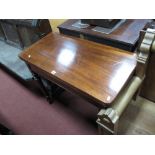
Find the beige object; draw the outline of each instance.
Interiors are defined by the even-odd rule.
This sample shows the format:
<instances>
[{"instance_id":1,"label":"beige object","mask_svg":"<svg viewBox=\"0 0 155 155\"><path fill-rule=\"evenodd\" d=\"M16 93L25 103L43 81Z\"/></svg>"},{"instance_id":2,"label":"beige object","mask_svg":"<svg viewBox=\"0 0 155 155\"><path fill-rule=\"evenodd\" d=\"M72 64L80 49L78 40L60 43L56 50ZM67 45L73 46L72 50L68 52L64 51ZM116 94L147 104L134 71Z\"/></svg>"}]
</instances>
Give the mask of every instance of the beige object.
<instances>
[{"instance_id":1,"label":"beige object","mask_svg":"<svg viewBox=\"0 0 155 155\"><path fill-rule=\"evenodd\" d=\"M56 27L58 26L67 20L68 19L49 19L53 32L59 32L58 28Z\"/></svg>"}]
</instances>

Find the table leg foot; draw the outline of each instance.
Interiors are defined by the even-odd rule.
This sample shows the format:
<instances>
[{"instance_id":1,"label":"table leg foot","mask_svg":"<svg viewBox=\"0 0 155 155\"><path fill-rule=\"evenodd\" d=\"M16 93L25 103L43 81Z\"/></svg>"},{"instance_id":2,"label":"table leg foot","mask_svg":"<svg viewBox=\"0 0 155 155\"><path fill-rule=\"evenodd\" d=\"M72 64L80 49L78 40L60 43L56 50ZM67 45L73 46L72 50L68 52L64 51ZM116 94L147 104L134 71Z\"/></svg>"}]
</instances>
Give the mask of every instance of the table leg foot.
<instances>
[{"instance_id":1,"label":"table leg foot","mask_svg":"<svg viewBox=\"0 0 155 155\"><path fill-rule=\"evenodd\" d=\"M110 108L106 109L101 109L99 113L98 112L98 117L97 121L99 134L117 134L118 126L119 118L116 113L114 109Z\"/></svg>"}]
</instances>

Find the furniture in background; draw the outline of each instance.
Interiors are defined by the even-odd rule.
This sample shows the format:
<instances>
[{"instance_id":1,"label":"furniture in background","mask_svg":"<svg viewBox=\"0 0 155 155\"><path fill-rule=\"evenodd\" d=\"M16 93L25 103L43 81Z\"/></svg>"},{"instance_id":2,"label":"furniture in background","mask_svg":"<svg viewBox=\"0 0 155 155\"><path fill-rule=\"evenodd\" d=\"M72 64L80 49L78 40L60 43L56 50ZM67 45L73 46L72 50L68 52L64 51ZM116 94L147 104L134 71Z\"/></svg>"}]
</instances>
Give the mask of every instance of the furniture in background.
<instances>
[{"instance_id":1,"label":"furniture in background","mask_svg":"<svg viewBox=\"0 0 155 155\"><path fill-rule=\"evenodd\" d=\"M19 20L13 19L9 20L0 20L0 23L4 33L5 34L6 42L12 45L23 49L29 46L38 40L43 37L48 33L51 32L51 27L49 21L46 19L38 20L40 19L21 19Z\"/></svg>"},{"instance_id":2,"label":"furniture in background","mask_svg":"<svg viewBox=\"0 0 155 155\"><path fill-rule=\"evenodd\" d=\"M121 19L103 19L105 20L101 19L81 19L81 23L87 24L95 26L98 26L106 28L111 28L115 26L120 20Z\"/></svg>"},{"instance_id":3,"label":"furniture in background","mask_svg":"<svg viewBox=\"0 0 155 155\"><path fill-rule=\"evenodd\" d=\"M9 19L5 20L0 20L0 40L1 38L0 45L0 64L6 69L10 72L17 76L21 79L25 81L33 80L32 79L32 75L26 65L18 56L22 50L28 47L40 39L45 36L50 32L52 31L50 24L48 19Z\"/></svg>"},{"instance_id":4,"label":"furniture in background","mask_svg":"<svg viewBox=\"0 0 155 155\"><path fill-rule=\"evenodd\" d=\"M5 39L4 31L3 30L1 24L0 25L0 40L4 41Z\"/></svg>"},{"instance_id":5,"label":"furniture in background","mask_svg":"<svg viewBox=\"0 0 155 155\"><path fill-rule=\"evenodd\" d=\"M73 20L68 20L59 26L58 26L60 33L64 34L78 37L86 39L100 43L109 45L115 47L130 51L134 51L137 45L137 43L139 36L140 30L142 30L146 24L147 23L151 21L152 20L134 19L126 20L113 31L109 34L104 34L106 33L99 32L96 30L93 29L97 26L91 25L85 25L81 28L76 25L78 25L77 23L81 20L77 20L71 19ZM98 29L101 29L99 26Z\"/></svg>"}]
</instances>

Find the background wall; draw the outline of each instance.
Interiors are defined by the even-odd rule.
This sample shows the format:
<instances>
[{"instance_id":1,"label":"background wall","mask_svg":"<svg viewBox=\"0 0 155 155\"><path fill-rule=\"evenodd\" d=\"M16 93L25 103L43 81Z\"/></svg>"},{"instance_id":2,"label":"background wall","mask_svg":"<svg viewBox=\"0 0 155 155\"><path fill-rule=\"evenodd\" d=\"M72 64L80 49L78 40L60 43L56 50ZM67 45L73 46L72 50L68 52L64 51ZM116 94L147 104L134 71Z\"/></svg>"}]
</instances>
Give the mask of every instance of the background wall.
<instances>
[{"instance_id":1,"label":"background wall","mask_svg":"<svg viewBox=\"0 0 155 155\"><path fill-rule=\"evenodd\" d=\"M53 32L59 32L57 28L57 26L61 24L67 20L68 19L49 19Z\"/></svg>"}]
</instances>

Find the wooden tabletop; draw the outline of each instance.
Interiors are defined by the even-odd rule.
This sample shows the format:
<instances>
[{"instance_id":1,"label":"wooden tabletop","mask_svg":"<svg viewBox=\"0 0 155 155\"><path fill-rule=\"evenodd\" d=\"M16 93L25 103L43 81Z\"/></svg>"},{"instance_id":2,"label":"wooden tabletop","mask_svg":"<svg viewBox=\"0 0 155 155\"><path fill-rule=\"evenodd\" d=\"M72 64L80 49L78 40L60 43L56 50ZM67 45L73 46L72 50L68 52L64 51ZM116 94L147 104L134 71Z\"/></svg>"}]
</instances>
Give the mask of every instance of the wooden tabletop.
<instances>
[{"instance_id":1,"label":"wooden tabletop","mask_svg":"<svg viewBox=\"0 0 155 155\"><path fill-rule=\"evenodd\" d=\"M37 73L51 81L68 90L76 93L80 95L97 103L102 106L109 106L116 97L125 84L128 80L134 71L136 66L136 59L135 54L122 50L108 46L77 38L73 37L67 37L67 36L54 33L51 33L30 47L20 54L20 58L30 65L32 70Z\"/></svg>"}]
</instances>

